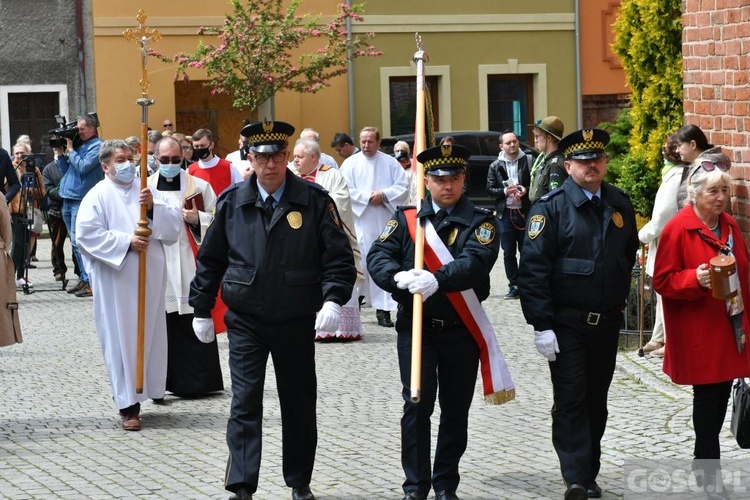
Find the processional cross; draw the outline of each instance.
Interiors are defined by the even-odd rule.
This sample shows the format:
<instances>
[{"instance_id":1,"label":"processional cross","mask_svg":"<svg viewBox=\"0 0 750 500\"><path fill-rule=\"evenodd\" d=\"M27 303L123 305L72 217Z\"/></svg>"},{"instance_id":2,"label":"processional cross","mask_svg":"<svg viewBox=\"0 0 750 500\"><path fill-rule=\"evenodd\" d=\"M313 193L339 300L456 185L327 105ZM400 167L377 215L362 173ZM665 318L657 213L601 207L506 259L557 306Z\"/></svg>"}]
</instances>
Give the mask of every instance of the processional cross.
<instances>
[{"instance_id":1,"label":"processional cross","mask_svg":"<svg viewBox=\"0 0 750 500\"><path fill-rule=\"evenodd\" d=\"M141 96L136 102L142 109L141 138L141 144L145 146L148 142L148 106L152 105L155 101L147 96L149 85L147 67L148 41L158 41L163 37L159 31L144 26L147 17L143 9L140 9L136 18L139 23L138 27L134 29L128 29L122 34L127 41L135 41L139 46L141 56L142 76L140 82ZM139 256L139 276L138 299L136 372L136 393L141 394L143 390L144 368L144 359L146 287L146 251L140 251ZM147 205L140 205L140 218L134 231L135 236L150 237L152 232L149 226L147 215ZM147 155L142 154L140 168L140 187L141 191L147 188L148 169L147 164Z\"/></svg>"}]
</instances>

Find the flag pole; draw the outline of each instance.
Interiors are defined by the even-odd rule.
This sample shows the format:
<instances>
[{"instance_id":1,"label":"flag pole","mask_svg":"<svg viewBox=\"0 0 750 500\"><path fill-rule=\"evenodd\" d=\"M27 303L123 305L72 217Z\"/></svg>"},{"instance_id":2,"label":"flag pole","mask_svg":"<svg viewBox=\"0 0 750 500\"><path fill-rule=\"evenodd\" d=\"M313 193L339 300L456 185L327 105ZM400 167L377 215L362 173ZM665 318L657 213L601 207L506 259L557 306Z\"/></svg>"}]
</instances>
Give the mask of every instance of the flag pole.
<instances>
[{"instance_id":1,"label":"flag pole","mask_svg":"<svg viewBox=\"0 0 750 500\"><path fill-rule=\"evenodd\" d=\"M416 113L413 158L426 149L426 109L425 64L429 59L423 48L421 36L415 32L417 50L413 58L417 68L416 89ZM421 397L422 324L423 308L422 294L414 294L413 299L412 331L411 376L410 386L411 390L410 401L417 404ZM417 217L414 260L415 269L423 269L424 253L424 227L421 220ZM416 160L416 211L420 212L425 195L424 169L422 164Z\"/></svg>"},{"instance_id":2,"label":"flag pole","mask_svg":"<svg viewBox=\"0 0 750 500\"><path fill-rule=\"evenodd\" d=\"M143 26L147 18L143 9L140 9L136 18L140 25L133 30L128 28L123 34L126 40L138 43L141 55L142 76L140 83L142 92L141 96L136 102L141 108L142 113L141 128L141 144L145 146L148 142L148 107L154 104L154 100L148 97L149 80L147 70L148 42L161 40L161 33ZM140 251L139 256L137 331L136 372L136 393L143 394L144 376L145 313L146 299L146 275L147 255L146 251ZM140 207L140 216L133 234L147 238L151 236L147 215L147 206L143 203ZM146 189L148 176L147 155L142 154L140 164L140 190Z\"/></svg>"}]
</instances>

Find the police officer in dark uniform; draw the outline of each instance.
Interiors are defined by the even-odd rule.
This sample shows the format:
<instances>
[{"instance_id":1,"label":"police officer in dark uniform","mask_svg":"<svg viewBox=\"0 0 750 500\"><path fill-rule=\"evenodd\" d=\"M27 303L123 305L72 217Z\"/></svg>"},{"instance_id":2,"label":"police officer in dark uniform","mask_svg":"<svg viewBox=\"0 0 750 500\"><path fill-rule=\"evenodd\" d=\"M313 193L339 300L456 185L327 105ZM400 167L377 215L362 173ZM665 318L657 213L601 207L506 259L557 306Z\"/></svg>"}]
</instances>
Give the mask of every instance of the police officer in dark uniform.
<instances>
[{"instance_id":1,"label":"police officer in dark uniform","mask_svg":"<svg viewBox=\"0 0 750 500\"><path fill-rule=\"evenodd\" d=\"M528 221L526 239L520 262L519 282L522 308L526 321L534 327L536 349L548 359L553 387L552 440L560 461L562 474L567 486L565 500L600 498L602 489L595 483L600 468L601 442L607 419L607 394L614 370L623 308L629 292L631 272L639 245L633 207L626 193L603 181L607 164L605 148L609 141L607 132L597 129L583 129L564 137L559 144L569 176L561 187L540 198L532 207Z\"/></svg>"},{"instance_id":2,"label":"police officer in dark uniform","mask_svg":"<svg viewBox=\"0 0 750 500\"><path fill-rule=\"evenodd\" d=\"M316 378L314 358L315 329L335 331L340 321L340 309L350 298L356 277L352 251L333 201L321 187L297 177L288 169L288 139L295 131L291 125L277 121L250 124L240 132L251 142L248 157L255 171L245 182L230 187L219 198L214 219L197 256L197 273L192 283L189 302L195 312L194 328L200 340L209 341L214 337L210 316L220 284L222 298L228 307L225 318L229 343L229 361L233 393L227 436L229 452L225 484L226 489L235 493L232 499L251 498L257 488L261 456L262 407L265 373L269 352L273 359L281 408L283 444L283 474L295 500L315 499L309 487L313 469L317 440L316 413Z\"/></svg>"},{"instance_id":3,"label":"police officer in dark uniform","mask_svg":"<svg viewBox=\"0 0 750 500\"><path fill-rule=\"evenodd\" d=\"M467 445L468 414L474 391L479 360L479 347L445 294L473 288L480 302L488 297L490 289L490 271L498 256L499 247L496 220L490 211L477 207L462 193L469 150L456 144L429 148L416 157L424 165L426 186L430 192L417 215L415 207L400 207L388 223L368 254L367 262L370 275L377 285L390 293L399 304L396 323L398 356L405 403L402 421L402 464L406 478L403 487L406 500L426 499L432 486L439 500L455 500L459 479L458 465ZM455 261L436 269L414 270L414 244L407 225L407 217L429 219ZM423 334L421 399L419 403L410 402L413 296L421 292L423 299ZM431 474L430 453L431 444L430 419L433 411L439 385L441 413L434 467Z\"/></svg>"}]
</instances>

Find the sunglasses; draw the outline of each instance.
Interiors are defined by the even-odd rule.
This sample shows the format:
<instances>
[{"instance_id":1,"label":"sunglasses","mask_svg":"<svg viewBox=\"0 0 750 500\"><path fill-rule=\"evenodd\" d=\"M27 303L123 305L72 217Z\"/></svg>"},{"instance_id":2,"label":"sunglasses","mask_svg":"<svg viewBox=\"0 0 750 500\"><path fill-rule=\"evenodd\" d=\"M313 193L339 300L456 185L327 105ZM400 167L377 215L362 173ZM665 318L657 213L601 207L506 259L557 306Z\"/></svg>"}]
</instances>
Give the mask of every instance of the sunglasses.
<instances>
[{"instance_id":1,"label":"sunglasses","mask_svg":"<svg viewBox=\"0 0 750 500\"><path fill-rule=\"evenodd\" d=\"M701 161L701 166L706 172L710 172L717 168L724 172L728 171L729 167L728 163L722 162L714 162L709 160Z\"/></svg>"},{"instance_id":2,"label":"sunglasses","mask_svg":"<svg viewBox=\"0 0 750 500\"><path fill-rule=\"evenodd\" d=\"M179 164L181 163L183 159L182 157L175 156L173 157L159 157L158 159L159 163L164 165L171 164Z\"/></svg>"},{"instance_id":3,"label":"sunglasses","mask_svg":"<svg viewBox=\"0 0 750 500\"><path fill-rule=\"evenodd\" d=\"M169 128L173 126L173 124L171 123L166 123L162 125L165 127L163 128Z\"/></svg>"}]
</instances>

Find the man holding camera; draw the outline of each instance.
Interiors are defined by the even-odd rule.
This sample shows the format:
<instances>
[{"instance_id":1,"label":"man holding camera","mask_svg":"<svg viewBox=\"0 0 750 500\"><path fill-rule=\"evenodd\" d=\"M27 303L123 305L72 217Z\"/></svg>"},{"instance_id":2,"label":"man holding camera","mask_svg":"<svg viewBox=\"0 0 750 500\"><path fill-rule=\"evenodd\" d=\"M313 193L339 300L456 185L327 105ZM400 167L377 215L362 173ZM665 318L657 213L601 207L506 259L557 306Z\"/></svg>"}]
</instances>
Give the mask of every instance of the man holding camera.
<instances>
[{"instance_id":1,"label":"man holding camera","mask_svg":"<svg viewBox=\"0 0 750 500\"><path fill-rule=\"evenodd\" d=\"M73 254L78 264L81 273L77 284L68 289L68 293L73 293L78 297L91 297L92 293L87 272L83 264L76 240L76 223L78 211L81 201L88 191L102 179L104 175L99 158L99 154L102 141L98 136L96 131L97 123L97 118L89 113L77 119L77 133L82 143L75 149L73 141L74 135L66 134L65 138L67 147L66 154L58 158L59 168L63 175L60 185L59 193L63 201L63 217L70 237Z\"/></svg>"}]
</instances>

